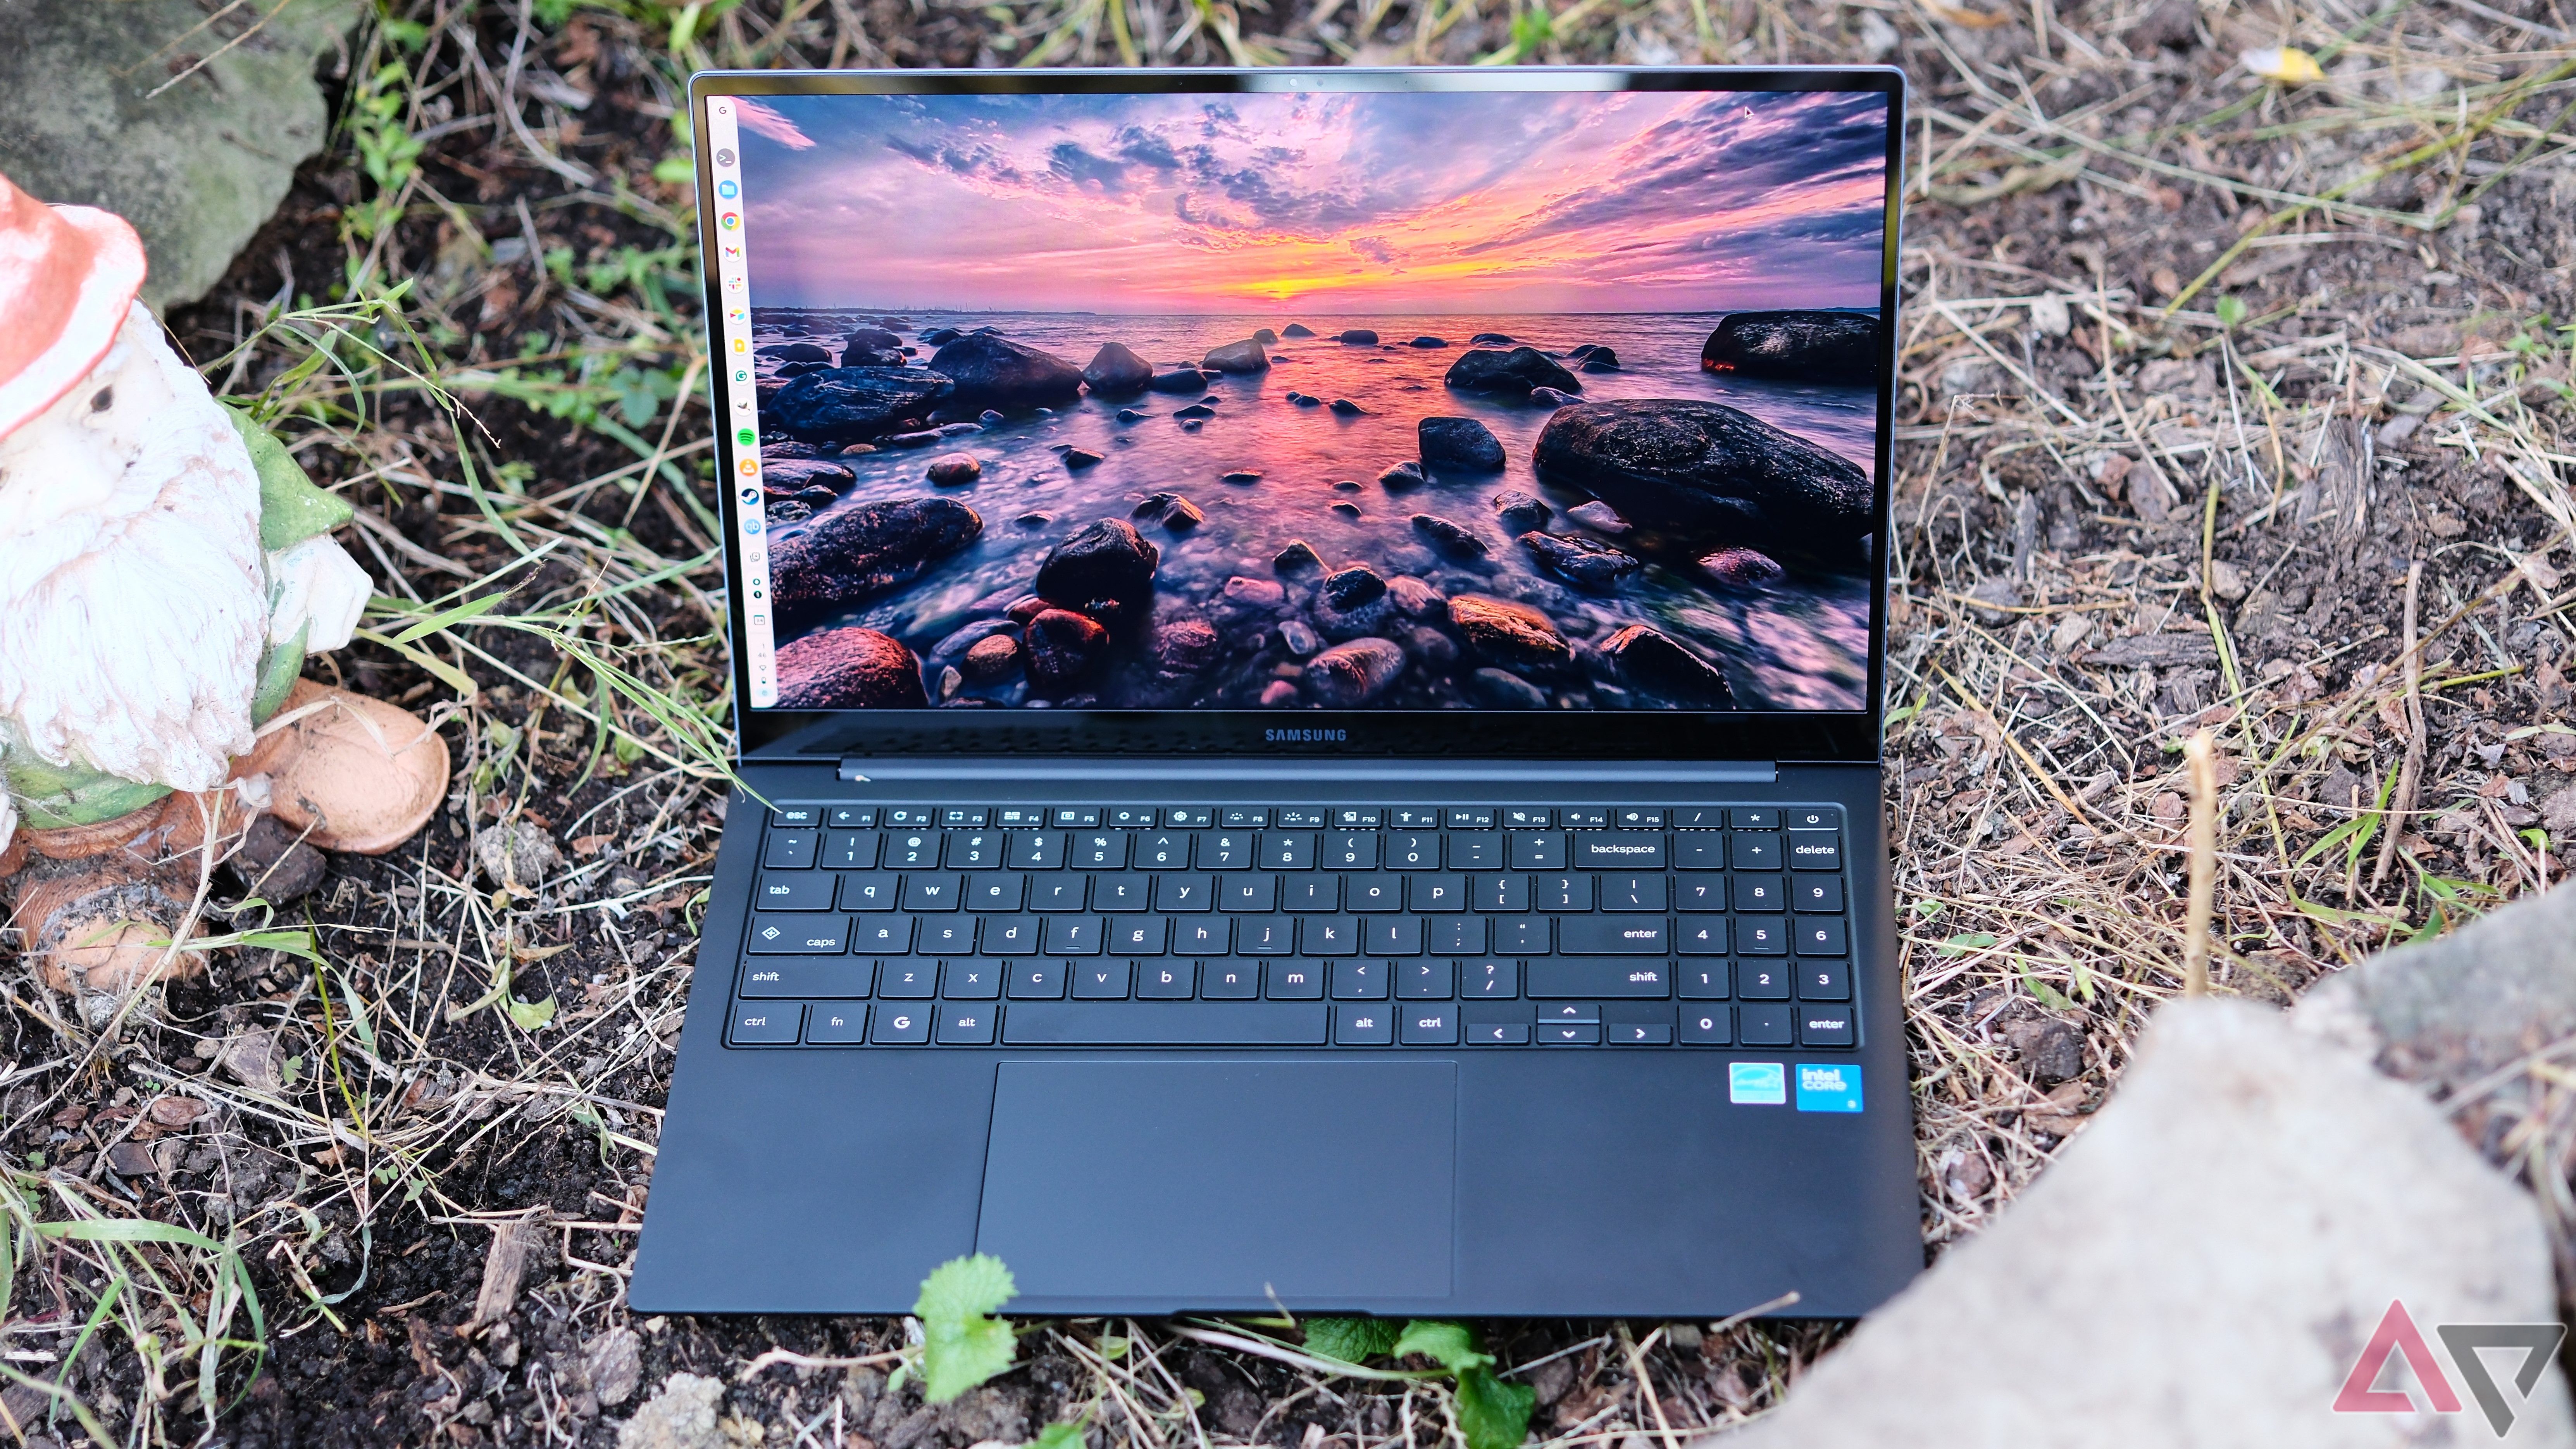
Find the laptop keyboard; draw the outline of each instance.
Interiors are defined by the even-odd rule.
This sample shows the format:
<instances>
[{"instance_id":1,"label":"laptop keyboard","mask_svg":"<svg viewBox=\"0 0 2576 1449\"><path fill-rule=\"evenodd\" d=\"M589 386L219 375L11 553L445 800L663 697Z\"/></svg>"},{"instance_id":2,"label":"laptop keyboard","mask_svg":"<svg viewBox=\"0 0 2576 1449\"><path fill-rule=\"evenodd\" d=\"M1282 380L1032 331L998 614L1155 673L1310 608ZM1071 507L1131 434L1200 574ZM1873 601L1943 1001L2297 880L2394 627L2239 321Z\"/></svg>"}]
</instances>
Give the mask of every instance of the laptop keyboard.
<instances>
[{"instance_id":1,"label":"laptop keyboard","mask_svg":"<svg viewBox=\"0 0 2576 1449\"><path fill-rule=\"evenodd\" d=\"M733 1047L927 1048L1850 1048L1857 1045L1842 812L1836 806L1544 807L908 805L784 805L766 819L754 905L739 956L726 1039Z\"/></svg>"}]
</instances>

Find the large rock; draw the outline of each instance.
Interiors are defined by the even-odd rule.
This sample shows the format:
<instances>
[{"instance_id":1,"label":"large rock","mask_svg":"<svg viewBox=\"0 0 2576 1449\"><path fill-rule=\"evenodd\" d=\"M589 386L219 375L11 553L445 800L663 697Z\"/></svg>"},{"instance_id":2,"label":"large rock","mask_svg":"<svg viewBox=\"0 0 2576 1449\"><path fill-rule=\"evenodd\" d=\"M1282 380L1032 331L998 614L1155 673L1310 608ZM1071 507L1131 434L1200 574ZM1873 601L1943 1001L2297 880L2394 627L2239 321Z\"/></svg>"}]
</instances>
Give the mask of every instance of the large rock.
<instances>
[{"instance_id":1,"label":"large rock","mask_svg":"<svg viewBox=\"0 0 2576 1449\"><path fill-rule=\"evenodd\" d=\"M1553 516L1550 506L1530 491L1519 489L1505 489L1488 500L1497 512L1507 531L1515 535L1544 528Z\"/></svg>"},{"instance_id":2,"label":"large rock","mask_svg":"<svg viewBox=\"0 0 2576 1449\"><path fill-rule=\"evenodd\" d=\"M1500 472L1507 465L1503 447L1483 422L1471 418L1430 415L1420 420L1417 429L1421 465L1430 472Z\"/></svg>"},{"instance_id":3,"label":"large rock","mask_svg":"<svg viewBox=\"0 0 2576 1449\"><path fill-rule=\"evenodd\" d=\"M1865 386L1876 382L1884 349L1875 315L1848 312L1791 310L1731 314L1723 319L1703 346L1702 369L1759 378Z\"/></svg>"},{"instance_id":4,"label":"large rock","mask_svg":"<svg viewBox=\"0 0 2576 1449\"><path fill-rule=\"evenodd\" d=\"M771 593L779 622L790 626L873 599L919 577L932 564L967 547L981 534L982 520L973 508L950 498L930 497L866 503L824 516L799 536L779 539L771 545Z\"/></svg>"},{"instance_id":5,"label":"large rock","mask_svg":"<svg viewBox=\"0 0 2576 1449\"><path fill-rule=\"evenodd\" d=\"M1485 540L1470 530L1451 520L1429 513L1414 513L1409 518L1410 526L1438 552L1453 559L1468 560L1485 558L1491 550Z\"/></svg>"},{"instance_id":6,"label":"large rock","mask_svg":"<svg viewBox=\"0 0 2576 1449\"><path fill-rule=\"evenodd\" d=\"M2018 1200L1810 1368L1778 1411L1722 1443L1729 1449L1992 1446L2297 1445L2303 1449L2491 1442L2464 1363L2436 1334L2440 1325L2553 1324L2557 1313L2550 1258L2532 1202L2479 1159L2419 1090L2378 1076L2362 1053L2296 1032L2272 1011L2233 1000L2175 1000L2163 1004L2113 1098ZM2402 1303L2466 1413L2336 1413L2333 1407L2391 1303ZM2511 1380L2523 1357L2494 1353L2478 1375L2514 1414L2509 1444L2575 1445L2566 1385L2553 1355L2525 1397ZM2426 1401L2418 1376L2393 1364L2381 1382Z\"/></svg>"},{"instance_id":7,"label":"large rock","mask_svg":"<svg viewBox=\"0 0 2576 1449\"><path fill-rule=\"evenodd\" d=\"M810 441L847 441L871 439L898 432L952 396L951 379L935 370L911 367L858 367L822 370L794 378L760 407L763 423Z\"/></svg>"},{"instance_id":8,"label":"large rock","mask_svg":"<svg viewBox=\"0 0 2576 1449\"><path fill-rule=\"evenodd\" d=\"M1105 396L1130 395L1145 390L1153 380L1153 370L1150 364L1122 343L1110 342L1102 346L1081 373L1082 380L1092 393Z\"/></svg>"},{"instance_id":9,"label":"large rock","mask_svg":"<svg viewBox=\"0 0 2576 1449\"><path fill-rule=\"evenodd\" d=\"M1507 668L1528 667L1560 668L1571 661L1571 649L1547 616L1524 604L1480 595L1460 594L1449 600L1449 621L1478 655Z\"/></svg>"},{"instance_id":10,"label":"large rock","mask_svg":"<svg viewBox=\"0 0 2576 1449\"><path fill-rule=\"evenodd\" d=\"M1353 345L1376 345L1380 337L1374 330L1355 328L1346 330L1337 335L1337 340L1343 343Z\"/></svg>"},{"instance_id":11,"label":"large rock","mask_svg":"<svg viewBox=\"0 0 2576 1449\"><path fill-rule=\"evenodd\" d=\"M927 705L919 659L904 644L876 630L849 627L824 630L789 642L776 653L780 707L794 709L919 708Z\"/></svg>"},{"instance_id":12,"label":"large rock","mask_svg":"<svg viewBox=\"0 0 2576 1449\"><path fill-rule=\"evenodd\" d=\"M1328 574L1322 585L1321 592L1323 598L1337 608L1349 610L1371 602L1383 596L1387 591L1384 579L1366 564L1354 564Z\"/></svg>"},{"instance_id":13,"label":"large rock","mask_svg":"<svg viewBox=\"0 0 2576 1449\"><path fill-rule=\"evenodd\" d=\"M1049 601L1077 609L1095 600L1139 601L1149 594L1159 561L1159 549L1123 520L1101 519L1083 527L1048 552L1038 567L1035 583L1037 593Z\"/></svg>"},{"instance_id":14,"label":"large rock","mask_svg":"<svg viewBox=\"0 0 2576 1449\"><path fill-rule=\"evenodd\" d=\"M1688 400L1638 400L1580 404L1551 414L1534 449L1535 470L1547 482L1594 493L1639 527L1672 534L1716 537L1720 542L1776 544L1812 551L1847 548L1872 530L1873 491L1868 477L1851 462L1731 406Z\"/></svg>"},{"instance_id":15,"label":"large rock","mask_svg":"<svg viewBox=\"0 0 2576 1449\"><path fill-rule=\"evenodd\" d=\"M1148 384L1153 391L1169 393L1197 393L1204 389L1210 375L1194 367L1181 367L1153 375Z\"/></svg>"},{"instance_id":16,"label":"large rock","mask_svg":"<svg viewBox=\"0 0 2576 1449\"><path fill-rule=\"evenodd\" d=\"M1573 583L1590 589L1608 591L1641 568L1639 560L1613 547L1581 536L1555 536L1533 530L1521 534L1517 541L1551 571Z\"/></svg>"},{"instance_id":17,"label":"large rock","mask_svg":"<svg viewBox=\"0 0 2576 1449\"><path fill-rule=\"evenodd\" d=\"M1323 650L1307 662L1305 685L1318 702L1328 707L1347 708L1370 702L1385 692L1403 672L1407 659L1401 647L1383 638L1360 638Z\"/></svg>"},{"instance_id":18,"label":"large rock","mask_svg":"<svg viewBox=\"0 0 2576 1449\"><path fill-rule=\"evenodd\" d=\"M831 353L815 343L801 342L765 345L756 350L756 355L789 363L813 362L829 365L832 361Z\"/></svg>"},{"instance_id":19,"label":"large rock","mask_svg":"<svg viewBox=\"0 0 2576 1449\"><path fill-rule=\"evenodd\" d=\"M1038 613L1027 626L1025 638L1026 667L1033 683L1052 688L1069 683L1088 671L1107 649L1109 633L1101 624L1080 613L1062 609L1051 609Z\"/></svg>"},{"instance_id":20,"label":"large rock","mask_svg":"<svg viewBox=\"0 0 2576 1449\"><path fill-rule=\"evenodd\" d=\"M1316 336L1315 332L1301 323L1292 323L1282 330L1282 336L1289 338L1310 338Z\"/></svg>"},{"instance_id":21,"label":"large rock","mask_svg":"<svg viewBox=\"0 0 2576 1449\"><path fill-rule=\"evenodd\" d=\"M1202 371L1242 374L1266 371L1270 365L1261 344L1256 341L1246 340L1217 347L1207 352L1201 362Z\"/></svg>"},{"instance_id":22,"label":"large rock","mask_svg":"<svg viewBox=\"0 0 2576 1449\"><path fill-rule=\"evenodd\" d=\"M969 406L1026 407L1068 402L1079 394L1083 370L1065 359L991 333L976 331L942 345L930 359L930 370L950 379L954 389L952 403Z\"/></svg>"},{"instance_id":23,"label":"large rock","mask_svg":"<svg viewBox=\"0 0 2576 1449\"><path fill-rule=\"evenodd\" d=\"M332 123L314 67L371 8L357 0L268 0L227 9L186 0L0 0L0 171L40 201L103 207L135 225L149 263L140 299L156 312L195 301L220 280L234 257L284 200L298 166L321 150Z\"/></svg>"},{"instance_id":24,"label":"large rock","mask_svg":"<svg viewBox=\"0 0 2576 1449\"><path fill-rule=\"evenodd\" d=\"M1550 387L1571 395L1583 390L1579 378L1535 348L1519 347L1506 351L1495 349L1473 349L1461 355L1444 376L1446 386L1463 391L1517 395L1526 395L1537 387Z\"/></svg>"},{"instance_id":25,"label":"large rock","mask_svg":"<svg viewBox=\"0 0 2576 1449\"><path fill-rule=\"evenodd\" d=\"M763 462L761 475L764 487L787 497L807 488L820 487L835 493L851 486L855 480L854 472L846 466L823 460L783 459Z\"/></svg>"},{"instance_id":26,"label":"large rock","mask_svg":"<svg viewBox=\"0 0 2576 1449\"><path fill-rule=\"evenodd\" d=\"M1702 710L1730 710L1737 707L1725 674L1677 641L1647 625L1635 624L1621 628L1600 645L1600 651L1624 685L1671 706Z\"/></svg>"}]
</instances>

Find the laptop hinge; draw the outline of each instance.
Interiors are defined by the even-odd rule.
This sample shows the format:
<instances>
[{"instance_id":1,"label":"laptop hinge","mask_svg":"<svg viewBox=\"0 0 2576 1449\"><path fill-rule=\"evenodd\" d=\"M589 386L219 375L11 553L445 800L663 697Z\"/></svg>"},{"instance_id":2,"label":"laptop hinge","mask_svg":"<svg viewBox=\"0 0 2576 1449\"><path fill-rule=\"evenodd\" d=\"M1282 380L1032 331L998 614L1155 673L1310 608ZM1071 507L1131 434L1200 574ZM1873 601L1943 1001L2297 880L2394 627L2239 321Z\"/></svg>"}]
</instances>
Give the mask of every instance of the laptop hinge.
<instances>
[{"instance_id":1,"label":"laptop hinge","mask_svg":"<svg viewBox=\"0 0 2576 1449\"><path fill-rule=\"evenodd\" d=\"M847 754L840 758L837 775L844 782L873 783L919 780L1061 783L1088 781L1131 781L1144 774L1158 783L1276 782L1298 774L1328 775L1340 780L1379 780L1428 784L1661 783L1772 784L1778 780L1776 761L1588 761L1561 763L1527 760L1338 759L1329 757L1174 760L1166 759L873 759Z\"/></svg>"}]
</instances>

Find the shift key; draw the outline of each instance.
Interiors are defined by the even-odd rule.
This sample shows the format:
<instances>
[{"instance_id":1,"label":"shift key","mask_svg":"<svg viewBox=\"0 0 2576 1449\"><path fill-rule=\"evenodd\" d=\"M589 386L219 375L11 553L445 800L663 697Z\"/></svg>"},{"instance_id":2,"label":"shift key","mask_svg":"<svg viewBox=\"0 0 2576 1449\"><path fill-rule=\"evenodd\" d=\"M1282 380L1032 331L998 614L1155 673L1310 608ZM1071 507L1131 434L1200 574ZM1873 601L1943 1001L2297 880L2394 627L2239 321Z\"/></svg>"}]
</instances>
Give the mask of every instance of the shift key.
<instances>
[{"instance_id":1,"label":"shift key","mask_svg":"<svg viewBox=\"0 0 2576 1449\"><path fill-rule=\"evenodd\" d=\"M1662 833L1651 831L1580 831L1573 834L1576 870L1602 869L1660 871L1666 868L1666 848Z\"/></svg>"},{"instance_id":2,"label":"shift key","mask_svg":"<svg viewBox=\"0 0 2576 1449\"><path fill-rule=\"evenodd\" d=\"M1670 950L1671 935L1668 922L1664 919L1615 916L1561 917L1559 924L1559 952L1566 955L1664 955Z\"/></svg>"}]
</instances>

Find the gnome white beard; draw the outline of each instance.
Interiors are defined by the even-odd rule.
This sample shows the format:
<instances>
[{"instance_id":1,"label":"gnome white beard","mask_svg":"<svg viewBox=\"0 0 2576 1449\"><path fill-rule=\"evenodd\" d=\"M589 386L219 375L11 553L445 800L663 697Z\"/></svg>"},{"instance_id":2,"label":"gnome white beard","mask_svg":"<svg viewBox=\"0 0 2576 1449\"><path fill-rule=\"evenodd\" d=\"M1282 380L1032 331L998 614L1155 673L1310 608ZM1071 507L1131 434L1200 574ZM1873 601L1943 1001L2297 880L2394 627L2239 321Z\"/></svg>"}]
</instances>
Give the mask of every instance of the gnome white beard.
<instances>
[{"instance_id":1,"label":"gnome white beard","mask_svg":"<svg viewBox=\"0 0 2576 1449\"><path fill-rule=\"evenodd\" d=\"M0 740L58 766L81 764L126 778L189 790L210 788L225 779L230 760L254 744L250 710L269 612L259 537L260 488L239 435L197 374L174 354L150 312L132 306L111 350L94 371L48 409L0 441Z\"/></svg>"}]
</instances>

